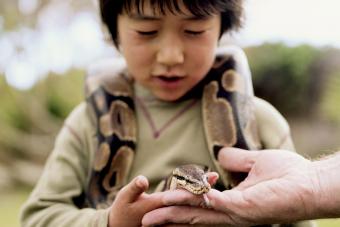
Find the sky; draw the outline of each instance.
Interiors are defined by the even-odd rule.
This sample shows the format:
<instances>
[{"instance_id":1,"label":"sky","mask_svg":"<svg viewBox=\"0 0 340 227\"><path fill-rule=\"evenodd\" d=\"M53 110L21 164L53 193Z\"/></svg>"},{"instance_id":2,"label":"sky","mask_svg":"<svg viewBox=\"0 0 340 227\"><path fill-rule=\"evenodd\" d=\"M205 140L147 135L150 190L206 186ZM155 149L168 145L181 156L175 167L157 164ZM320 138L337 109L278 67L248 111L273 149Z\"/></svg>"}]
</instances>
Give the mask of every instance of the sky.
<instances>
[{"instance_id":1,"label":"sky","mask_svg":"<svg viewBox=\"0 0 340 227\"><path fill-rule=\"evenodd\" d=\"M283 41L290 45L294 45L302 43L307 43L318 46L331 45L340 47L340 28L339 24L340 20L340 0L246 0L246 19L244 29L238 38L241 39L241 45L258 44L264 41Z\"/></svg>"},{"instance_id":2,"label":"sky","mask_svg":"<svg viewBox=\"0 0 340 227\"><path fill-rule=\"evenodd\" d=\"M4 74L8 83L20 89L29 89L39 80L51 72L64 75L70 68L85 68L92 62L115 56L115 50L104 42L98 18L94 12L79 12L75 14L68 13L69 9L65 3L56 1L57 3L41 12L36 28L32 29L23 27L11 32L3 32L3 19L0 14L0 74ZM304 43L317 46L331 46L340 47L340 28L338 24L340 20L340 0L245 0L245 22L244 27L238 34L233 34L233 38L243 47L251 45L256 45L266 42L284 42L288 45L296 45ZM22 13L29 13L35 10L37 0L19 0L19 8Z\"/></svg>"}]
</instances>

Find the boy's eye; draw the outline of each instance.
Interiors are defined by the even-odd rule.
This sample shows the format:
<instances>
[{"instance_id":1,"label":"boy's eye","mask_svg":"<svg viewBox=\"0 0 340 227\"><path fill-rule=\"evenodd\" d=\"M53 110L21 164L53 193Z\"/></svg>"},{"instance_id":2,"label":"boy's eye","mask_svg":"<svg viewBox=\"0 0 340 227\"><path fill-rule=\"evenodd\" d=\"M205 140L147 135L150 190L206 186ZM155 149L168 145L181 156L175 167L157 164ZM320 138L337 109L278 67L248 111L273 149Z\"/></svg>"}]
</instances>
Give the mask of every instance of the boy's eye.
<instances>
[{"instance_id":1,"label":"boy's eye","mask_svg":"<svg viewBox=\"0 0 340 227\"><path fill-rule=\"evenodd\" d=\"M194 36L203 34L205 31L204 30L200 31L186 30L185 29L185 33L189 34L190 35L194 35Z\"/></svg>"},{"instance_id":2,"label":"boy's eye","mask_svg":"<svg viewBox=\"0 0 340 227\"><path fill-rule=\"evenodd\" d=\"M157 34L157 31L155 30L151 31L138 31L136 32L140 35L147 36L151 36Z\"/></svg>"}]
</instances>

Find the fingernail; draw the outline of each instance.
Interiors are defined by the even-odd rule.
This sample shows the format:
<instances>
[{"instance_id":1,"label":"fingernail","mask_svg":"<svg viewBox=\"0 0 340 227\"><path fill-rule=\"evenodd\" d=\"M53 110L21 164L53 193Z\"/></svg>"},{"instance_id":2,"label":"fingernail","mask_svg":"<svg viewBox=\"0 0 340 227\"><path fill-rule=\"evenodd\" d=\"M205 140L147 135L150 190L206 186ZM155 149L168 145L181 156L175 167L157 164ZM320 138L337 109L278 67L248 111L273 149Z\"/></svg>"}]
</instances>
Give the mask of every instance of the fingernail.
<instances>
[{"instance_id":1,"label":"fingernail","mask_svg":"<svg viewBox=\"0 0 340 227\"><path fill-rule=\"evenodd\" d=\"M136 185L139 187L143 187L143 178L140 176L139 175L136 179Z\"/></svg>"},{"instance_id":2,"label":"fingernail","mask_svg":"<svg viewBox=\"0 0 340 227\"><path fill-rule=\"evenodd\" d=\"M139 175L141 176L137 176L136 179L136 185L141 188L149 187L148 186L148 181L145 176Z\"/></svg>"},{"instance_id":3,"label":"fingernail","mask_svg":"<svg viewBox=\"0 0 340 227\"><path fill-rule=\"evenodd\" d=\"M204 204L206 208L211 208L211 204L209 199L207 195L208 194L203 194L204 203L206 204Z\"/></svg>"}]
</instances>

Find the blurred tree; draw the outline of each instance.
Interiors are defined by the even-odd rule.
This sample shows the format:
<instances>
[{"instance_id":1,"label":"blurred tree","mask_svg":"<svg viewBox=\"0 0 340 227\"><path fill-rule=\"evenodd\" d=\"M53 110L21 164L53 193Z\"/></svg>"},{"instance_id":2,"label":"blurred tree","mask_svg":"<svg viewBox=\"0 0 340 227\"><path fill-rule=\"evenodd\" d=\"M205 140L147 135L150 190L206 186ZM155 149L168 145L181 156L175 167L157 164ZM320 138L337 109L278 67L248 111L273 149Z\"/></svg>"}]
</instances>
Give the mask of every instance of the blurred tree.
<instances>
[{"instance_id":1,"label":"blurred tree","mask_svg":"<svg viewBox=\"0 0 340 227\"><path fill-rule=\"evenodd\" d=\"M0 181L0 188L12 187L15 185L27 185L32 186L36 181L40 173L47 156L52 149L55 137L61 126L64 119L74 107L84 99L82 91L84 71L73 70L64 76L50 75L47 79L42 81L29 91L19 91L11 87L5 82L4 77L0 77L0 105L1 109L0 116L0 123L1 127L0 134L0 168L3 172L0 176L5 175L7 176Z\"/></svg>"},{"instance_id":2,"label":"blurred tree","mask_svg":"<svg viewBox=\"0 0 340 227\"><path fill-rule=\"evenodd\" d=\"M339 149L340 123L340 109L339 105L340 95L340 50L327 47L319 48L303 45L302 46L290 47L280 43L275 44L264 44L260 46L246 49L253 76L255 94L269 101L281 112L287 117L291 127L294 140L296 144L297 150L301 153L311 157L316 157L324 153L329 153Z\"/></svg>"},{"instance_id":3,"label":"blurred tree","mask_svg":"<svg viewBox=\"0 0 340 227\"><path fill-rule=\"evenodd\" d=\"M311 84L312 79L311 75L315 75L313 79L323 81L319 76L320 74L315 72L312 66L316 64L317 60L320 55L320 50L307 45L303 45L291 48L288 47L281 43L276 44L264 44L258 47L247 48L246 50L253 75L255 94L267 100L277 107L282 113L296 115L304 113L305 109L310 109L311 104L308 100L310 92L310 86L314 86L314 82ZM322 86L317 86L313 90L317 95L315 96L319 97Z\"/></svg>"},{"instance_id":4,"label":"blurred tree","mask_svg":"<svg viewBox=\"0 0 340 227\"><path fill-rule=\"evenodd\" d=\"M0 69L0 170L0 188L3 189L17 184L32 185L35 183L47 156L53 147L55 136L60 128L64 119L75 106L84 99L82 91L84 71L78 70L71 70L63 76L57 75L50 75L30 90L26 91L21 91L9 86L6 82L4 75L1 75L6 70ZM67 18L78 12L95 10L92 0L81 1L69 0L0 0L0 38L16 38L13 41L14 52L8 57L19 58L24 54L22 44L24 42L16 37L24 33L19 32L24 28L31 28L33 32L39 32L38 21L51 17L49 9L62 9L58 13L62 15L67 14Z\"/></svg>"},{"instance_id":5,"label":"blurred tree","mask_svg":"<svg viewBox=\"0 0 340 227\"><path fill-rule=\"evenodd\" d=\"M29 27L34 28L38 19L40 14L48 7L54 7L54 5L62 3L66 5L70 10L74 12L84 10L96 11L95 6L92 0L79 1L73 0L24 0L0 0L0 14L4 21L3 25L4 31L9 31L14 30L21 27Z\"/></svg>"},{"instance_id":6,"label":"blurred tree","mask_svg":"<svg viewBox=\"0 0 340 227\"><path fill-rule=\"evenodd\" d=\"M327 47L320 50L320 54L315 58L313 64L309 67L310 74L308 78L309 81L307 87L307 97L305 101L307 106L311 109L315 109L317 115L324 115L325 109L323 109L322 104L331 100L334 95L330 95L330 93L335 93L339 94L340 88L337 83L339 75L340 67L340 51L337 49ZM337 113L340 114L340 112Z\"/></svg>"},{"instance_id":7,"label":"blurred tree","mask_svg":"<svg viewBox=\"0 0 340 227\"><path fill-rule=\"evenodd\" d=\"M331 120L333 122L340 122L340 70L337 71L330 75L330 78L328 82L325 87L325 92L320 103L321 114L327 119Z\"/></svg>"}]
</instances>

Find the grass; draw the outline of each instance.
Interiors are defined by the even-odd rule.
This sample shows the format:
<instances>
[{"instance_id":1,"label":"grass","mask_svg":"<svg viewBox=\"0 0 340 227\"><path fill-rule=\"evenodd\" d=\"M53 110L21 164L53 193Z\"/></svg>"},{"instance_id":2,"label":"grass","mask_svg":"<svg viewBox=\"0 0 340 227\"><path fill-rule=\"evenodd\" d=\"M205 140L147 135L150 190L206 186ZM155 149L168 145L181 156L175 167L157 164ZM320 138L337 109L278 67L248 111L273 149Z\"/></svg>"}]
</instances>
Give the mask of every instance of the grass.
<instances>
[{"instance_id":1,"label":"grass","mask_svg":"<svg viewBox=\"0 0 340 227\"><path fill-rule=\"evenodd\" d=\"M0 195L0 226L5 227L18 227L20 226L19 221L19 212L20 208L23 203L27 198L30 192L26 190L17 190L19 191L5 192L1 192ZM340 227L340 219L324 219L322 220L318 220L317 223L318 223L318 227Z\"/></svg>"},{"instance_id":2,"label":"grass","mask_svg":"<svg viewBox=\"0 0 340 227\"><path fill-rule=\"evenodd\" d=\"M29 190L19 190L17 191L5 192L1 192L0 195L0 226L7 227L16 227L20 226L19 221L19 212L20 208L23 203L27 198L29 194Z\"/></svg>"},{"instance_id":3,"label":"grass","mask_svg":"<svg viewBox=\"0 0 340 227\"><path fill-rule=\"evenodd\" d=\"M340 219L321 219L323 220L318 220L318 226L321 227L340 227Z\"/></svg>"}]
</instances>

